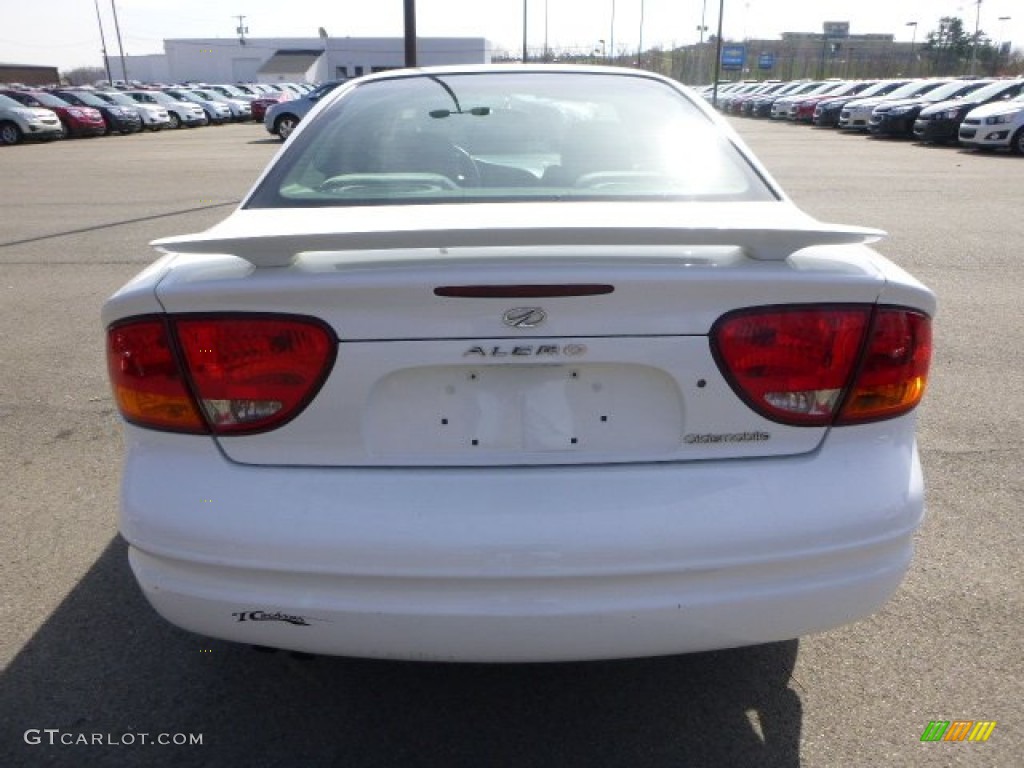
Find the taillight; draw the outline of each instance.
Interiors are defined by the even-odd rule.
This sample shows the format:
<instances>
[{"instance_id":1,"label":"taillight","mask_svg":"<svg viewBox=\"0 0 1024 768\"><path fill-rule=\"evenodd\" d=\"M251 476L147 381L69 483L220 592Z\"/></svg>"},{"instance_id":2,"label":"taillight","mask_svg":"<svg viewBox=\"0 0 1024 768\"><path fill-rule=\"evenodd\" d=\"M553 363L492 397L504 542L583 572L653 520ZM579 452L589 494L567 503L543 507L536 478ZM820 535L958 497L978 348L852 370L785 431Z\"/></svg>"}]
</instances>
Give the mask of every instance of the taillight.
<instances>
[{"instance_id":1,"label":"taillight","mask_svg":"<svg viewBox=\"0 0 1024 768\"><path fill-rule=\"evenodd\" d=\"M337 343L332 332L317 320L299 317L230 315L193 316L185 315L163 319L145 318L116 325L109 332L109 367L124 418L139 425L175 431L208 432L221 435L253 433L277 428L296 416L316 394L334 363ZM135 401L148 399L150 389L158 389L168 401L158 419L134 406ZM152 357L161 363L131 377L133 360ZM188 420L177 410L174 419L161 415L175 404L192 415Z\"/></svg>"},{"instance_id":2,"label":"taillight","mask_svg":"<svg viewBox=\"0 0 1024 768\"><path fill-rule=\"evenodd\" d=\"M334 360L336 345L327 329L320 322L294 318L181 318L173 321L191 380L203 411L213 431L221 434L260 431L277 427L289 420L301 410L317 392Z\"/></svg>"},{"instance_id":3,"label":"taillight","mask_svg":"<svg viewBox=\"0 0 1024 768\"><path fill-rule=\"evenodd\" d=\"M108 371L119 410L126 420L132 423L153 428L180 432L203 433L208 431L189 392L172 346L165 319L158 317L137 318L108 329L107 348Z\"/></svg>"},{"instance_id":4,"label":"taillight","mask_svg":"<svg viewBox=\"0 0 1024 768\"><path fill-rule=\"evenodd\" d=\"M759 414L783 424L811 426L858 423L894 417L915 408L924 393L931 350L930 318L914 310L866 305L814 305L810 306L758 308L731 313L718 320L711 332L712 351L723 373L736 393Z\"/></svg>"},{"instance_id":5,"label":"taillight","mask_svg":"<svg viewBox=\"0 0 1024 768\"><path fill-rule=\"evenodd\" d=\"M849 424L895 417L911 410L919 403L925 392L932 348L931 322L929 317L919 312L896 308L880 308L876 312L869 341L854 384L841 409L837 424Z\"/></svg>"}]
</instances>

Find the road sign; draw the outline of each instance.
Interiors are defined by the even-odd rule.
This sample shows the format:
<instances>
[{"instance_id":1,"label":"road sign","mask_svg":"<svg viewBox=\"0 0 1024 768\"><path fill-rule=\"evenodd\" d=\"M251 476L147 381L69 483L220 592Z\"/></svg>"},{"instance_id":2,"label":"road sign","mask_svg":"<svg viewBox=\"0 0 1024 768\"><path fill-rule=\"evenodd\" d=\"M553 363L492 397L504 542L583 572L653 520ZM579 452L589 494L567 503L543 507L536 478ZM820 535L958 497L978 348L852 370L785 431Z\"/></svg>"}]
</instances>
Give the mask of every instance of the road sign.
<instances>
[{"instance_id":1,"label":"road sign","mask_svg":"<svg viewBox=\"0 0 1024 768\"><path fill-rule=\"evenodd\" d=\"M746 54L746 49L745 45L734 44L730 45L723 45L721 52L721 66L723 70L741 70L744 66Z\"/></svg>"}]
</instances>

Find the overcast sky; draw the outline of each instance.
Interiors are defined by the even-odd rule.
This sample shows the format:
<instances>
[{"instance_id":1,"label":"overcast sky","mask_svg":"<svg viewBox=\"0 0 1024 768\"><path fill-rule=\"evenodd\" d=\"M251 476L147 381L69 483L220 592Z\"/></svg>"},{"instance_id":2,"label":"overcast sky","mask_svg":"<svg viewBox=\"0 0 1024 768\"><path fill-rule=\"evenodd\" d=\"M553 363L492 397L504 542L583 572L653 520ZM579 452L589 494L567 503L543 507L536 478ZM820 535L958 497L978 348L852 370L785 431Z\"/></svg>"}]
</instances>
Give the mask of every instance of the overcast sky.
<instances>
[{"instance_id":1,"label":"overcast sky","mask_svg":"<svg viewBox=\"0 0 1024 768\"><path fill-rule=\"evenodd\" d=\"M161 53L163 38L234 37L238 14L244 14L249 37L315 36L321 26L332 36L401 36L403 31L402 0L115 0L121 33L126 54ZM644 11L643 46L695 43L705 4L705 23L714 33L720 0L527 0L529 46L542 48L546 38L550 47L589 50L614 41L615 48L635 49L639 41L641 6ZM916 30L906 22L917 21L916 38L920 43L943 15L961 16L969 32L973 32L978 0L725 0L724 39L773 38L785 31L819 32L823 21L849 21L852 33L892 33L899 40L910 41ZM95 0L0 0L0 63L56 65L64 70L77 66L102 64ZM419 36L481 36L516 53L522 46L523 0L416 0ZM996 41L1012 40L1015 48L1024 47L1024 4L1019 0L982 0L980 28ZM97 0L110 54L118 53L110 0Z\"/></svg>"}]
</instances>

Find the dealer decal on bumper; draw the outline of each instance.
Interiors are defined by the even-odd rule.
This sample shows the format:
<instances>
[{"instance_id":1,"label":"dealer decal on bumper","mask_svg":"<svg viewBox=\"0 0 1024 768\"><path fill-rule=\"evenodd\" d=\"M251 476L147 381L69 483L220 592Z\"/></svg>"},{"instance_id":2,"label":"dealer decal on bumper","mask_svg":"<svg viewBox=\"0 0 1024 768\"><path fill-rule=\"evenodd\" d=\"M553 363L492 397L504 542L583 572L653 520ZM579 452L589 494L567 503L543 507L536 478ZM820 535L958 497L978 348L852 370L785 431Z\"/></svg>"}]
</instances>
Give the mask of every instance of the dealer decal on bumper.
<instances>
[{"instance_id":1,"label":"dealer decal on bumper","mask_svg":"<svg viewBox=\"0 0 1024 768\"><path fill-rule=\"evenodd\" d=\"M288 623L297 626L310 626L309 619L306 617L278 612L270 613L263 611L258 610L254 611L232 612L232 616L236 617L238 622L252 621L253 622L276 621ZM314 621L323 621L318 619L311 619Z\"/></svg>"}]
</instances>

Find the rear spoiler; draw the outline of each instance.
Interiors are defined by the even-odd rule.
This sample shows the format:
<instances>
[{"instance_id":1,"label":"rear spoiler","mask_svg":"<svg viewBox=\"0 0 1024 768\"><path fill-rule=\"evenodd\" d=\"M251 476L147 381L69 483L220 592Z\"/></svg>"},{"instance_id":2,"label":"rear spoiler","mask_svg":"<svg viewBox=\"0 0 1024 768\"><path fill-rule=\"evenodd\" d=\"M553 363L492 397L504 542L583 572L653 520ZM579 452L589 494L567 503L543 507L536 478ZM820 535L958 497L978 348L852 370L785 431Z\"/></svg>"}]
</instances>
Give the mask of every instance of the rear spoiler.
<instances>
[{"instance_id":1,"label":"rear spoiler","mask_svg":"<svg viewBox=\"0 0 1024 768\"><path fill-rule=\"evenodd\" d=\"M401 212L402 222L394 208L360 209L361 215L325 216L319 212L335 210L293 211L286 209L242 211L208 232L154 240L152 245L164 252L190 254L231 254L261 268L288 267L300 253L375 251L394 249L422 249L526 247L664 246L685 247L717 246L738 248L751 259L781 261L798 251L809 247L871 243L885 237L885 232L874 229L822 223L788 209L771 211L780 222L766 222L767 215L747 216L748 210L717 209L699 217L700 222L671 225L662 222L679 218L677 208L671 212L655 210L624 224L601 224L603 211L595 209L586 212L585 224L577 210L557 210L559 224L551 224L551 206L532 225L528 217L491 216L489 211L473 210L473 222L447 226L454 217L435 209L437 216L428 216L430 206L420 206L414 215L407 209ZM471 212L463 208L462 217Z\"/></svg>"}]
</instances>

